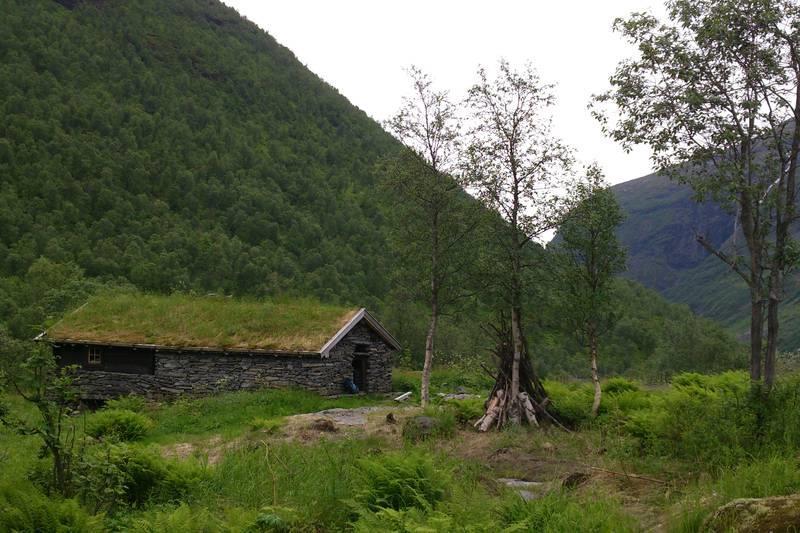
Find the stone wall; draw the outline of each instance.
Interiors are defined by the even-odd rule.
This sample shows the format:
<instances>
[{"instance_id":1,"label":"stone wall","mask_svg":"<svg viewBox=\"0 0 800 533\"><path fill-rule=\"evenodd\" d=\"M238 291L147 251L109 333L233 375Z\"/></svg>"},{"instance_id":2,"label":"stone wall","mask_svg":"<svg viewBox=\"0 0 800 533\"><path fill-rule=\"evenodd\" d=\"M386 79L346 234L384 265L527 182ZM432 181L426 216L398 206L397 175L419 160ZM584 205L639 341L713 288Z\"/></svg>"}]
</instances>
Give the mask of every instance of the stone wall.
<instances>
[{"instance_id":1,"label":"stone wall","mask_svg":"<svg viewBox=\"0 0 800 533\"><path fill-rule=\"evenodd\" d=\"M328 395L344 393L344 380L353 376L352 360L356 351L367 354L367 392L389 392L391 388L392 348L368 326L362 322L355 326L330 352L330 357L290 355L286 356L189 352L172 352L160 350L155 353L155 374L132 374L94 370L79 370L78 381L83 397L89 399L105 399L131 393L152 397L172 397L180 395L203 394L225 391L250 390L267 387L300 387Z\"/></svg>"}]
</instances>

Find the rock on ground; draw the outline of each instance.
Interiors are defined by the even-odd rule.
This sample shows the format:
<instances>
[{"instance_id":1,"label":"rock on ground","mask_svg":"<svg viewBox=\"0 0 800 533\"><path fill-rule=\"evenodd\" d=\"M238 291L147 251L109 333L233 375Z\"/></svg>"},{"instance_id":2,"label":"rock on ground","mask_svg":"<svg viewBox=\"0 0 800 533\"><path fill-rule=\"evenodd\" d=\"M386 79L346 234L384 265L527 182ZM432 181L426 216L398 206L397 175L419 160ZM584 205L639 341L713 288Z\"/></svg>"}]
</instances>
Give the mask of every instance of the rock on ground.
<instances>
[{"instance_id":1,"label":"rock on ground","mask_svg":"<svg viewBox=\"0 0 800 533\"><path fill-rule=\"evenodd\" d=\"M706 521L704 530L716 532L734 531L740 533L751 533L770 532L775 533L800 531L800 494L763 498L746 498L733 500L719 508L710 515Z\"/></svg>"}]
</instances>

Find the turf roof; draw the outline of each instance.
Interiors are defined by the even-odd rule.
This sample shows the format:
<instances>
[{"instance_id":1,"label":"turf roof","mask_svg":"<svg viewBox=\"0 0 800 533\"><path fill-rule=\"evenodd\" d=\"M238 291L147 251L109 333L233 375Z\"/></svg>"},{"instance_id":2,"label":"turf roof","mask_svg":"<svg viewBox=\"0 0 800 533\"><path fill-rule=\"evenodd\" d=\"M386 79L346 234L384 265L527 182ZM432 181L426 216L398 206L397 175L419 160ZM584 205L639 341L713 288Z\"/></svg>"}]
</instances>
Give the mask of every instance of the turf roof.
<instances>
[{"instance_id":1,"label":"turf roof","mask_svg":"<svg viewBox=\"0 0 800 533\"><path fill-rule=\"evenodd\" d=\"M223 297L202 297L178 294L169 296L134 293L108 293L94 296L84 305L66 316L47 331L48 339L105 343L148 344L176 347L209 347L214 348L318 352L324 344L355 316L359 309L324 304L306 299L270 301L240 300Z\"/></svg>"}]
</instances>

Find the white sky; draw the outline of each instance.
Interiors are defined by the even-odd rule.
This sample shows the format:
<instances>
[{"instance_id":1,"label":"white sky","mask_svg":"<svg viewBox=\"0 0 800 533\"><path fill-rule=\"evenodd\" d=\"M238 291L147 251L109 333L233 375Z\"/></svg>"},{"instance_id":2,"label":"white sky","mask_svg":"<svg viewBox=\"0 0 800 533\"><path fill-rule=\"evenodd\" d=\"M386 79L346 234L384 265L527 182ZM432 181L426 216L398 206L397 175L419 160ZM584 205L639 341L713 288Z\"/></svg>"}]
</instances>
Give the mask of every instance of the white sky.
<instances>
[{"instance_id":1,"label":"white sky","mask_svg":"<svg viewBox=\"0 0 800 533\"><path fill-rule=\"evenodd\" d=\"M603 168L610 183L618 183L650 173L649 151L643 147L627 155L616 143L605 138L586 108L591 95L607 89L609 76L619 61L633 52L611 28L614 18L638 11L663 12L662 3L654 0L496 0L492 2L436 0L410 0L390 2L355 0L326 1L322 0L223 0L293 51L300 61L375 119L381 121L390 117L400 105L401 97L409 92L409 81L403 69L413 64L430 74L437 88L449 90L454 98L461 98L469 86L475 82L477 65L484 65L493 71L501 56L520 68L529 59L546 82L556 84L557 105L554 110L555 132L576 149L579 161L597 161Z\"/></svg>"}]
</instances>

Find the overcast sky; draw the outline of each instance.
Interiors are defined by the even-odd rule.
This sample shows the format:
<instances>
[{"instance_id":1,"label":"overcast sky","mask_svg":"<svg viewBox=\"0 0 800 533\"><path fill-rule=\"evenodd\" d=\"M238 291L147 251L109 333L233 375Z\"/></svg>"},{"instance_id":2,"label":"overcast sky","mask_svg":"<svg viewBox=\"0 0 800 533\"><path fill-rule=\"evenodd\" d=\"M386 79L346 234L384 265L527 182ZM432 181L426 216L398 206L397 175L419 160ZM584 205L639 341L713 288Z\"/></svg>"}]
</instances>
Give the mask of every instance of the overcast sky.
<instances>
[{"instance_id":1,"label":"overcast sky","mask_svg":"<svg viewBox=\"0 0 800 533\"><path fill-rule=\"evenodd\" d=\"M611 183L618 183L650 173L649 151L643 147L627 155L618 145L603 136L598 125L586 108L591 95L607 89L609 77L618 61L633 52L611 28L614 18L638 11L663 12L662 3L650 0L560 0L556 1L524 0L467 1L409 0L392 2L347 0L332 1L318 0L223 0L293 51L300 61L375 119L381 121L391 116L409 90L408 78L403 69L413 64L430 74L437 87L451 91L459 99L476 79L475 72L479 64L493 69L502 56L518 67L530 60L545 82L556 84L557 105L554 109L554 130L576 149L580 160L599 162Z\"/></svg>"}]
</instances>

